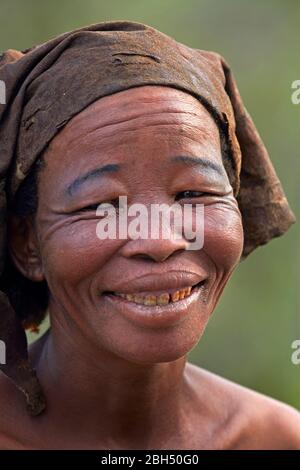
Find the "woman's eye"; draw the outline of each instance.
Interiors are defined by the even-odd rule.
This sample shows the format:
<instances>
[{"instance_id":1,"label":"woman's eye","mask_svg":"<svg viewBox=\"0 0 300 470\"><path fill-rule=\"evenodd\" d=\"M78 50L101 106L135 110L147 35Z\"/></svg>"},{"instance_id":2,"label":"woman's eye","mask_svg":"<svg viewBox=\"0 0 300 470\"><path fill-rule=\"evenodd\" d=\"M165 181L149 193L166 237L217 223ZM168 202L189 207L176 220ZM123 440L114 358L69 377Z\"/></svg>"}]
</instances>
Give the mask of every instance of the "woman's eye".
<instances>
[{"instance_id":1,"label":"woman's eye","mask_svg":"<svg viewBox=\"0 0 300 470\"><path fill-rule=\"evenodd\" d=\"M91 205L84 207L80 209L81 212L96 211L98 207L99 204L95 204Z\"/></svg>"},{"instance_id":2,"label":"woman's eye","mask_svg":"<svg viewBox=\"0 0 300 470\"><path fill-rule=\"evenodd\" d=\"M178 200L188 198L193 198L200 197L207 194L209 193L206 193L198 191L186 190L181 192L176 195L175 200Z\"/></svg>"},{"instance_id":3,"label":"woman's eye","mask_svg":"<svg viewBox=\"0 0 300 470\"><path fill-rule=\"evenodd\" d=\"M98 208L104 210L109 210L111 209L111 205L115 207L117 210L119 207L119 199L113 199L115 200L107 201L105 202L92 204L88 206L86 206L81 209L80 208L80 212L89 212L91 211L96 212Z\"/></svg>"}]
</instances>

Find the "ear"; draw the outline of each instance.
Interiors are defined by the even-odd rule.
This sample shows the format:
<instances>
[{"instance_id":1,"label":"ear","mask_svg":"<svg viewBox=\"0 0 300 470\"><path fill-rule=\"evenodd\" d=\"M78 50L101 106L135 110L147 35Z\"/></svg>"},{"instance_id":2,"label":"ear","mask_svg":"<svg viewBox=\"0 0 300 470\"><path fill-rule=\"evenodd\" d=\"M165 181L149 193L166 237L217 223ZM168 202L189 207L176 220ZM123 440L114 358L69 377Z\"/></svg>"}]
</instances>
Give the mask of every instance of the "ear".
<instances>
[{"instance_id":1,"label":"ear","mask_svg":"<svg viewBox=\"0 0 300 470\"><path fill-rule=\"evenodd\" d=\"M37 236L35 224L32 216L23 217L21 218L14 215L11 215L8 220L8 239L7 241L10 255L15 265L22 274L25 277L33 281L37 282L45 280L40 252L38 237Z\"/></svg>"}]
</instances>

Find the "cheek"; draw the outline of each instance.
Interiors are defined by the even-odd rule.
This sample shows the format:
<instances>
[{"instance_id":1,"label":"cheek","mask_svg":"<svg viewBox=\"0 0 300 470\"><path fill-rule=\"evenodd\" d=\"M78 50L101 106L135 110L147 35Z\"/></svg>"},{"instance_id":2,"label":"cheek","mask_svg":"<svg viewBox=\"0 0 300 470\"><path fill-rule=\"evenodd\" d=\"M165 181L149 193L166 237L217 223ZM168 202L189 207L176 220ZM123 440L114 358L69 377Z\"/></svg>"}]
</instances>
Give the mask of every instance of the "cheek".
<instances>
[{"instance_id":1,"label":"cheek","mask_svg":"<svg viewBox=\"0 0 300 470\"><path fill-rule=\"evenodd\" d=\"M213 205L205 207L204 227L204 250L210 257L218 268L226 272L230 272L236 265L239 261L243 248L243 227L240 213L235 207L225 205Z\"/></svg>"},{"instance_id":2,"label":"cheek","mask_svg":"<svg viewBox=\"0 0 300 470\"><path fill-rule=\"evenodd\" d=\"M96 230L97 221L81 221L51 232L51 236L44 238L42 255L45 260L45 264L44 268L46 277L50 287L55 284L62 284L77 285L82 281L88 281L90 277L97 273L100 281L101 269L109 259L114 251L118 248L118 242L115 240L101 240L97 237Z\"/></svg>"}]
</instances>

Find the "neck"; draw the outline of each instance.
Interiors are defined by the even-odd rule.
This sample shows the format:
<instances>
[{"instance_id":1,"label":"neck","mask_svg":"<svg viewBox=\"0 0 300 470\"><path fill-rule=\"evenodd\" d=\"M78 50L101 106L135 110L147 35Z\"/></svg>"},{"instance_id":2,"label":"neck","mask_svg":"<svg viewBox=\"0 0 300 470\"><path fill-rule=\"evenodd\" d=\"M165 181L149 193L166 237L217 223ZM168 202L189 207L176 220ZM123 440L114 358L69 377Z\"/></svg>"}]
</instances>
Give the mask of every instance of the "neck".
<instances>
[{"instance_id":1,"label":"neck","mask_svg":"<svg viewBox=\"0 0 300 470\"><path fill-rule=\"evenodd\" d=\"M184 373L186 362L186 356L171 362L148 364L139 364L128 361L103 348L84 337L76 331L71 331L70 325L62 324L52 319L51 331L46 336L36 362L36 368L48 399L48 414L55 421L65 418L63 423L69 430L68 423L74 428L78 422L78 429L83 429L99 439L103 438L109 443L142 442L158 442L167 441L175 429L182 429L185 407L184 396L187 386Z\"/></svg>"}]
</instances>

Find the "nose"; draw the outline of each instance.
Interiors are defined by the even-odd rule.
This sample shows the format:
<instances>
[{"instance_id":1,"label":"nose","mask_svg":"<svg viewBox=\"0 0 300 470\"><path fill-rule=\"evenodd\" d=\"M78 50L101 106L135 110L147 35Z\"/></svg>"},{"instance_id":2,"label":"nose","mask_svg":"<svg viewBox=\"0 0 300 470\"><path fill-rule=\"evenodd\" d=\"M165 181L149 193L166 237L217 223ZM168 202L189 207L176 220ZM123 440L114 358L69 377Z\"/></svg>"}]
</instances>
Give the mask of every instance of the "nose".
<instances>
[{"instance_id":1,"label":"nose","mask_svg":"<svg viewBox=\"0 0 300 470\"><path fill-rule=\"evenodd\" d=\"M147 260L151 260L157 262L163 262L175 253L186 250L188 246L188 242L184 238L176 239L163 239L143 239L129 240L122 248L122 255L127 258L141 258Z\"/></svg>"}]
</instances>

